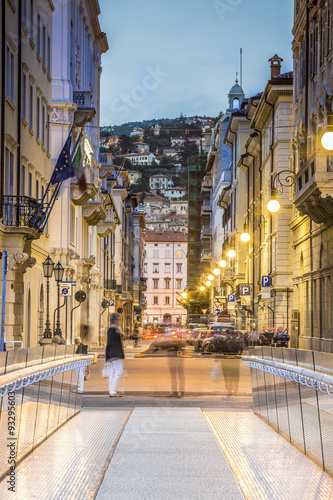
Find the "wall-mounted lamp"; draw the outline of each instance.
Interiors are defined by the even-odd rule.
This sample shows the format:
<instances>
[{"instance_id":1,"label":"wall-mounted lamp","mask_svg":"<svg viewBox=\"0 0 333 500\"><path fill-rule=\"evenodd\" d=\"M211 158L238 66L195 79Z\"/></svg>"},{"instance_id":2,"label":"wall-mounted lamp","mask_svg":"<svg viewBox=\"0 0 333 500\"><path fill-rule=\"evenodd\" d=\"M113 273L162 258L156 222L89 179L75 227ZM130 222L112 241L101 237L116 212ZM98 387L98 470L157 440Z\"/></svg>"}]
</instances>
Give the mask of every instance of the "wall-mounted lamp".
<instances>
[{"instance_id":1,"label":"wall-mounted lamp","mask_svg":"<svg viewBox=\"0 0 333 500\"><path fill-rule=\"evenodd\" d=\"M201 291L205 291L205 286L203 285L201 285L200 288Z\"/></svg>"},{"instance_id":2,"label":"wall-mounted lamp","mask_svg":"<svg viewBox=\"0 0 333 500\"><path fill-rule=\"evenodd\" d=\"M214 279L214 275L210 274L208 276L208 280L211 281Z\"/></svg>"},{"instance_id":3,"label":"wall-mounted lamp","mask_svg":"<svg viewBox=\"0 0 333 500\"><path fill-rule=\"evenodd\" d=\"M247 212L243 229L243 232L240 237L241 241L245 242L246 243L250 240L249 227L249 221L259 224L259 228L261 226L261 222L265 223L265 219L263 215L261 214L257 215L249 212Z\"/></svg>"},{"instance_id":4,"label":"wall-mounted lamp","mask_svg":"<svg viewBox=\"0 0 333 500\"><path fill-rule=\"evenodd\" d=\"M243 232L240 237L241 241L245 242L246 244L250 239L250 237L248 224L244 224Z\"/></svg>"},{"instance_id":5,"label":"wall-mounted lamp","mask_svg":"<svg viewBox=\"0 0 333 500\"><path fill-rule=\"evenodd\" d=\"M223 259L219 262L219 266L223 268L226 267L227 263L225 259Z\"/></svg>"},{"instance_id":6,"label":"wall-mounted lamp","mask_svg":"<svg viewBox=\"0 0 333 500\"><path fill-rule=\"evenodd\" d=\"M210 287L211 285L211 281L207 280L205 284L206 284L207 287Z\"/></svg>"},{"instance_id":7,"label":"wall-mounted lamp","mask_svg":"<svg viewBox=\"0 0 333 500\"><path fill-rule=\"evenodd\" d=\"M227 253L228 257L230 258L234 258L236 255L236 251L233 249L229 249Z\"/></svg>"},{"instance_id":8,"label":"wall-mounted lamp","mask_svg":"<svg viewBox=\"0 0 333 500\"><path fill-rule=\"evenodd\" d=\"M213 271L213 273L216 275L214 276L218 276L220 274L220 270L217 268L216 267Z\"/></svg>"},{"instance_id":9,"label":"wall-mounted lamp","mask_svg":"<svg viewBox=\"0 0 333 500\"><path fill-rule=\"evenodd\" d=\"M280 204L276 197L277 194L283 194L283 187L290 187L295 184L295 172L289 169L285 169L280 171L276 173L272 179L271 186L271 197L267 204L267 208L272 214L278 211L280 207ZM276 188L277 182L280 187L278 189Z\"/></svg>"},{"instance_id":10,"label":"wall-mounted lamp","mask_svg":"<svg viewBox=\"0 0 333 500\"><path fill-rule=\"evenodd\" d=\"M329 151L333 151L333 113L329 112L328 114L327 112L327 123L326 130L321 139L321 143L324 148Z\"/></svg>"}]
</instances>

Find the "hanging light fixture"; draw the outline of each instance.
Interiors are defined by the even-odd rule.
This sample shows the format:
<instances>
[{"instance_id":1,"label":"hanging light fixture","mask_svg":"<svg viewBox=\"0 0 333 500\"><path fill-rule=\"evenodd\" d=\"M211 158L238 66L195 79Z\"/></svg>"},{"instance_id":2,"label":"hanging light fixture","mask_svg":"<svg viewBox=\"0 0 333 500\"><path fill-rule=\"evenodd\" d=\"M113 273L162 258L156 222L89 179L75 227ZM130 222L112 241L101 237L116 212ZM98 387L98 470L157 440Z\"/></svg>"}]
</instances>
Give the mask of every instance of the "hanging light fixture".
<instances>
[{"instance_id":1,"label":"hanging light fixture","mask_svg":"<svg viewBox=\"0 0 333 500\"><path fill-rule=\"evenodd\" d=\"M236 255L236 251L233 249L229 249L227 253L228 257L230 258L234 258Z\"/></svg>"},{"instance_id":2,"label":"hanging light fixture","mask_svg":"<svg viewBox=\"0 0 333 500\"><path fill-rule=\"evenodd\" d=\"M327 125L326 130L321 139L321 143L324 148L329 151L333 151L333 113L329 112L331 113L327 113Z\"/></svg>"},{"instance_id":3,"label":"hanging light fixture","mask_svg":"<svg viewBox=\"0 0 333 500\"><path fill-rule=\"evenodd\" d=\"M278 200L276 198L276 188L272 186L271 189L271 197L267 204L267 209L272 213L276 213L280 208L280 204Z\"/></svg>"},{"instance_id":4,"label":"hanging light fixture","mask_svg":"<svg viewBox=\"0 0 333 500\"><path fill-rule=\"evenodd\" d=\"M249 231L248 224L244 224L243 232L240 237L242 241L246 243L247 242L250 240L250 236Z\"/></svg>"}]
</instances>

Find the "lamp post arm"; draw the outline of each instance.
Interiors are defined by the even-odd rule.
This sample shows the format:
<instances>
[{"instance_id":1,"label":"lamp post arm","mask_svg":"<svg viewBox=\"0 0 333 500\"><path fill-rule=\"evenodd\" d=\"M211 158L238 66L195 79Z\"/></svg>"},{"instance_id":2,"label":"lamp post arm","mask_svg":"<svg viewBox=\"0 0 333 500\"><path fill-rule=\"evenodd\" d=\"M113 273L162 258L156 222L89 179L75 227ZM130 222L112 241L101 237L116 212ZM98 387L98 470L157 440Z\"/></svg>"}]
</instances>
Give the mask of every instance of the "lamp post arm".
<instances>
[{"instance_id":1,"label":"lamp post arm","mask_svg":"<svg viewBox=\"0 0 333 500\"><path fill-rule=\"evenodd\" d=\"M271 188L275 189L276 194L282 194L283 192L283 187L290 187L294 185L296 180L296 176L295 172L289 169L285 169L278 172L272 177ZM279 177L283 174L287 174L283 177ZM280 186L280 188L277 188L277 182Z\"/></svg>"}]
</instances>

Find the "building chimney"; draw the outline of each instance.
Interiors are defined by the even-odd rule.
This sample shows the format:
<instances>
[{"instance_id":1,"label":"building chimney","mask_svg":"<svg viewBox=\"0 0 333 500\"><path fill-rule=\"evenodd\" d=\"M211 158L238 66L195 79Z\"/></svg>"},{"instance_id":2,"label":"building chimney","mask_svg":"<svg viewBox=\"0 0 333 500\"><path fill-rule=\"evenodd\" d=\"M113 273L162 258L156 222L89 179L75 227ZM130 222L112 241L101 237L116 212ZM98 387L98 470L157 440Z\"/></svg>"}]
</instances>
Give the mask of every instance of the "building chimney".
<instances>
[{"instance_id":1,"label":"building chimney","mask_svg":"<svg viewBox=\"0 0 333 500\"><path fill-rule=\"evenodd\" d=\"M270 57L269 62L271 62L270 69L271 67L271 79L281 74L281 62L284 60L281 58L276 54L271 58Z\"/></svg>"}]
</instances>

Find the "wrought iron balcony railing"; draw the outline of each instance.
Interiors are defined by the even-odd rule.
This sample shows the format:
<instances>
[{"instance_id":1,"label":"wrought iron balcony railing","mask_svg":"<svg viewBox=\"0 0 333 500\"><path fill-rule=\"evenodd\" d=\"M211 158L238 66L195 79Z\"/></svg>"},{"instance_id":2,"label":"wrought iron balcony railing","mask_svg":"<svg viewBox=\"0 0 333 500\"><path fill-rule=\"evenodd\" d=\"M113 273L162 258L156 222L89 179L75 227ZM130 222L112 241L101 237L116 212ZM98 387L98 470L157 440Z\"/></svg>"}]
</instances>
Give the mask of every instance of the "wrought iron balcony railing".
<instances>
[{"instance_id":1,"label":"wrought iron balcony railing","mask_svg":"<svg viewBox=\"0 0 333 500\"><path fill-rule=\"evenodd\" d=\"M117 285L116 284L116 280L112 279L104 279L104 289L109 290L116 290Z\"/></svg>"},{"instance_id":2,"label":"wrought iron balcony railing","mask_svg":"<svg viewBox=\"0 0 333 500\"><path fill-rule=\"evenodd\" d=\"M1 216L3 225L10 227L37 227L43 216L48 204L44 204L39 211L36 221L35 220L41 201L30 197L24 196L4 195L1 208Z\"/></svg>"}]
</instances>

